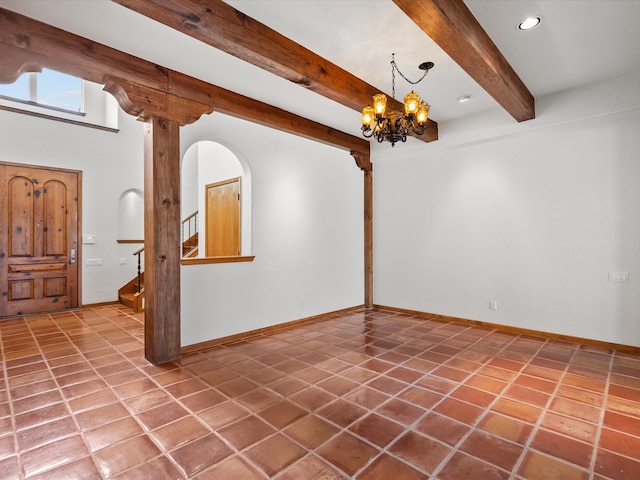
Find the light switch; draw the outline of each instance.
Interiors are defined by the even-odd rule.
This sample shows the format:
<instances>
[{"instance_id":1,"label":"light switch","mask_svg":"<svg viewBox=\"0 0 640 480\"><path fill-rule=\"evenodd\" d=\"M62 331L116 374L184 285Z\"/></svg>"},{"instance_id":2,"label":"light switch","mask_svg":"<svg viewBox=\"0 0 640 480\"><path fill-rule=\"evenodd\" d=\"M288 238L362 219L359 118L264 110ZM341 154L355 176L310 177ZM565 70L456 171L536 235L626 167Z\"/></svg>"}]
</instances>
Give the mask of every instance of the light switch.
<instances>
[{"instance_id":1,"label":"light switch","mask_svg":"<svg viewBox=\"0 0 640 480\"><path fill-rule=\"evenodd\" d=\"M96 243L96 239L95 235L91 234L86 234L88 235L82 235L82 243L85 244L94 244Z\"/></svg>"}]
</instances>

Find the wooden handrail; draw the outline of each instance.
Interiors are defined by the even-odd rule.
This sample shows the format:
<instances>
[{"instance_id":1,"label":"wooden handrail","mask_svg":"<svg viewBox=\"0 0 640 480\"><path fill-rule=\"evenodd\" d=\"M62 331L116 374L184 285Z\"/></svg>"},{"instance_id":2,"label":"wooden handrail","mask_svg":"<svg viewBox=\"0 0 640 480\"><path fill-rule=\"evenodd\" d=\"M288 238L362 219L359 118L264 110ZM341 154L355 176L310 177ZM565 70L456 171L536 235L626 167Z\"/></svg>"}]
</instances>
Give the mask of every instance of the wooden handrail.
<instances>
[{"instance_id":1,"label":"wooden handrail","mask_svg":"<svg viewBox=\"0 0 640 480\"><path fill-rule=\"evenodd\" d=\"M183 220L182 223L183 224L187 222L192 218L198 214L198 211L196 211L190 215Z\"/></svg>"}]
</instances>

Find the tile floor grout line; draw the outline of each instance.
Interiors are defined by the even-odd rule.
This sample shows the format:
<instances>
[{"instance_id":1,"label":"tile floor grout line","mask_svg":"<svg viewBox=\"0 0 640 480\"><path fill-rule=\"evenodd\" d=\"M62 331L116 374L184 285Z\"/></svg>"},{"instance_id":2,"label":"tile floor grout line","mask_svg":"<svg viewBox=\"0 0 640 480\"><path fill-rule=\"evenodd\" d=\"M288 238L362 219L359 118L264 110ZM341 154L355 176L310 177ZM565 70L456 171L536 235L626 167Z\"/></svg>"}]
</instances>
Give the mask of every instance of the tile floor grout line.
<instances>
[{"instance_id":1,"label":"tile floor grout line","mask_svg":"<svg viewBox=\"0 0 640 480\"><path fill-rule=\"evenodd\" d=\"M386 453L387 448L382 449L377 445L373 443L368 439L359 435L355 432L351 431L349 428L358 422L362 418L366 416L364 413L361 417L344 426L323 417L323 421L327 421L336 426L338 429L334 435L328 438L321 444L317 448L338 437L343 434L352 435L379 451L375 456L374 456L349 478L355 478L359 473L363 471L376 461L376 459ZM342 374L354 368L359 367L368 360L364 360L360 362L344 369L336 372L328 372L333 376L335 376L349 380L352 380ZM329 403L325 407L341 400L357 406L357 405L344 398L344 394L339 396L338 396ZM292 440L306 450L308 448L306 447L288 434L283 430L278 431L283 435ZM385 376L385 372L391 371L391 369L384 372L375 372L377 375L366 382L368 383L375 378ZM403 432L397 435L396 439L400 437L410 430L410 429L398 423L398 425L403 427ZM300 418L298 421L307 416L312 415L316 416L315 411L308 411L307 414ZM400 392L399 392L394 396L392 396L380 405L381 406L395 398ZM365 409L369 414L375 414L375 412L369 408ZM408 389L412 384L406 384L408 385L400 391ZM342 470L340 471L348 476L350 476ZM303 460L304 456L295 463ZM309 386L315 386L315 384L309 384ZM382 393L386 395L386 392L380 392ZM334 393L326 391L330 394ZM297 422L293 422L290 426ZM375 356L370 358L376 358ZM366 384L362 385L366 387ZM390 420L396 423L394 420ZM334 465L334 467L338 467ZM367 367L360 367L363 368Z\"/></svg>"},{"instance_id":2,"label":"tile floor grout line","mask_svg":"<svg viewBox=\"0 0 640 480\"><path fill-rule=\"evenodd\" d=\"M455 397L450 396L460 387L451 390L442 396L443 398L434 404L415 420L410 425L404 426L404 431L396 436L392 441L387 444L378 456L386 453L401 460L409 465L409 463L389 450L405 436L408 432L415 431L415 426L430 414L434 414L434 409L448 399L452 399L463 402L475 407L480 408L476 405ZM458 452L459 448L475 429L474 425L477 425L481 420L482 414L463 436L459 440L455 445L451 445L447 444L441 440L428 435L427 438L432 439L450 450L450 451L434 469L431 474L427 471L419 469L427 475L437 475L443 466ZM399 396L401 392L408 390L412 385L416 387L415 383L429 375L434 375L433 371L440 367L435 366L428 372L424 372L422 376L414 381L380 406L381 406ZM464 385L464 381L467 380L477 373L481 368L489 362L489 358L472 371L468 372L464 379L459 381L460 386ZM431 346L430 350L449 341L451 339L443 339L441 342ZM472 345L477 344L492 333L488 333L471 344ZM445 365L458 356L456 354L441 366ZM441 377L435 374L439 378L448 381L451 379L445 377ZM466 329L456 335L462 334ZM415 465L411 465L415 468L419 468ZM440 415L437 411L435 415ZM366 469L365 465L362 470ZM415 356L411 358L417 358ZM450 338L455 338L455 336Z\"/></svg>"},{"instance_id":3,"label":"tile floor grout line","mask_svg":"<svg viewBox=\"0 0 640 480\"><path fill-rule=\"evenodd\" d=\"M611 373L613 369L615 352L609 356L609 365L602 402L599 413L599 417L592 449L592 457L590 463L590 480L595 478L597 463L597 459L601 435L604 426L604 422L608 400L611 377Z\"/></svg>"},{"instance_id":4,"label":"tile floor grout line","mask_svg":"<svg viewBox=\"0 0 640 480\"><path fill-rule=\"evenodd\" d=\"M64 404L68 417L70 417L76 429L75 435L78 435L81 439L87 450L87 453L90 453L89 445L84 437L71 408L66 397L62 394L63 390L56 375L53 373L50 360L45 353L37 339L37 336L29 322L26 322L27 327L37 344L48 372L57 387L57 390L61 393L62 403ZM59 327L51 315L47 314L49 321L55 324L56 328L60 330L63 335L69 340L66 334ZM22 461L20 467L21 478L25 478L28 476L24 468ZM32 448L30 452L54 442L51 442ZM40 472L37 472L33 475L39 475L50 470L46 468ZM38 425L29 428L38 428ZM16 437L17 435L17 428L16 430Z\"/></svg>"},{"instance_id":5,"label":"tile floor grout line","mask_svg":"<svg viewBox=\"0 0 640 480\"><path fill-rule=\"evenodd\" d=\"M156 407L150 407L149 409L138 412L134 412L124 399L120 397L114 387L101 374L101 377L105 382L117 400L118 404L122 405L129 414L136 422L139 426L143 434L158 448L159 454L153 459L162 458L166 458L176 469L183 476L184 480L190 478L183 469L164 446L159 442L153 434L153 430L149 429L137 416L141 413ZM180 403L180 405L188 411L184 405L161 385L153 377L143 370L140 366L135 364L125 355L121 353L121 355L131 363L134 369L142 374L175 401ZM137 464L116 474L119 476L127 472L138 468L140 464ZM196 417L200 423L211 432L215 434L210 427L197 416ZM173 424L181 419L176 419Z\"/></svg>"},{"instance_id":6,"label":"tile floor grout line","mask_svg":"<svg viewBox=\"0 0 640 480\"><path fill-rule=\"evenodd\" d=\"M334 422L331 422L341 428L332 438L335 438L342 434L352 435L379 451L349 477L348 473L348 478L355 479L363 472L372 465L385 454L393 457L405 464L428 476L428 472L389 451L390 448L408 433L412 431L411 427L400 423L381 414L370 408L366 408L368 413L361 416L347 425L343 427ZM383 447L381 447L367 438L360 435L349 428L368 416L373 414L379 415L404 429ZM404 388L392 395L378 406L376 410L391 401L397 398L402 392L406 391L420 379L424 378L428 374L419 372L423 374L417 379L410 383L401 381L408 384ZM382 377L387 377L386 373L390 372L394 368L392 367L382 372L371 370L377 374L360 385L379 391L385 395L389 394L376 388L367 385L373 380ZM361 367L361 365L373 359L381 360L376 356L371 356L370 360L365 360L349 368L333 374L345 378L342 373L356 367L360 367L369 370L368 367ZM410 425L413 425L417 423L431 411L425 409L425 412ZM354 404L345 398L343 394L331 402L332 403L342 400ZM322 446L332 439L331 438L323 442Z\"/></svg>"},{"instance_id":7,"label":"tile floor grout line","mask_svg":"<svg viewBox=\"0 0 640 480\"><path fill-rule=\"evenodd\" d=\"M106 387L113 395L115 399L115 403L122 406L139 426L143 434L148 437L159 449L160 455L153 458L166 456L163 449L154 440L147 432L145 427L139 420L136 413L132 411L122 400L111 384L106 380L105 376L98 371L95 365L75 343L70 339L84 360L89 366L95 375L105 383ZM80 435L84 442L88 452L88 456L94 464L99 473L103 479L107 479L96 456L98 452L108 447L108 446L93 452L86 436L86 432L102 427L121 420L121 419L97 425L93 428L86 431L82 429L78 423L75 412L68 406ZM112 349L113 347L109 341L104 339L104 335L97 331L82 319L76 317L96 334L105 340ZM121 356L132 365L132 368L139 372L140 368L132 362L125 355L118 351ZM139 464L136 464L127 469L114 474L119 475L133 469L137 468ZM106 316L100 313L103 319L112 324L114 323ZM69 402L64 395L65 402ZM173 461L170 457L168 461ZM111 365L110 363L103 366Z\"/></svg>"},{"instance_id":8,"label":"tile floor grout line","mask_svg":"<svg viewBox=\"0 0 640 480\"><path fill-rule=\"evenodd\" d=\"M462 399L452 396L453 393L466 384L466 381L479 373L482 368L490 364L491 360L496 358L499 353L504 351L521 336L516 334L510 341L502 345L493 357L488 358L475 369L460 381L456 381L459 385L445 394L441 400L436 403L415 422L409 430L413 432L413 427L418 424L421 420L433 412L436 407L441 404L448 398L463 402L474 407L482 409L483 413L479 415L473 424L469 425L463 422L463 424L469 426L469 430L453 445L446 444L439 439L433 439L448 448L451 447L449 452L434 469L431 475L436 477L448 463L460 450L462 446L476 430L481 430L477 427L481 422L491 411L491 406L497 402L501 395L496 395L492 402L483 407L474 404ZM479 338L469 346L479 344L486 338L499 331L493 329L485 335ZM505 392L517 377L515 376L502 388L501 392ZM468 452L463 453L488 464L487 460L480 458ZM518 372L522 372L534 356L532 355L528 362L523 364ZM459 355L457 354L442 365L445 365ZM455 335L453 339L471 328L462 331ZM435 346L440 345L449 340L444 340ZM398 441L399 437L396 437L394 444ZM447 380L451 380L445 377L438 377ZM501 467L494 465L496 467L504 471ZM433 370L428 373L433 375ZM508 440L505 440L510 443L515 443ZM434 413L440 415L439 411ZM428 438L434 438L429 435ZM434 370L438 368L434 366ZM501 369L501 367L493 367ZM542 345L537 350L541 349ZM459 420L453 419L458 422Z\"/></svg>"},{"instance_id":9,"label":"tile floor grout line","mask_svg":"<svg viewBox=\"0 0 640 480\"><path fill-rule=\"evenodd\" d=\"M249 416L255 416L273 427L276 431L266 437L261 439L259 442L247 445L240 450L236 450L236 454L241 454L247 451L254 446L278 435L284 436L307 452L307 453L295 461L285 467L285 469L279 471L274 475L279 476L288 468L302 461L307 455L312 454L316 456L324 462L327 461L315 452L320 446L336 438L343 433L351 433L346 431L348 427L343 427L333 422L338 428L335 434L327 439L321 444L310 452L306 446L290 435L286 433L284 428L277 427L259 416L259 412L266 410L273 404L271 404L253 412L246 416L224 425L224 427L232 425L241 421ZM264 470L249 458L243 457L248 462L259 472L269 476ZM309 415L317 416L314 411L307 411L306 414L295 421L284 426L288 428ZM276 391L274 391L281 401L294 401ZM342 395L332 400L330 404L342 399ZM332 466L339 469L340 473L344 473L348 477L349 475L335 465ZM266 385L267 389L271 383L276 383L280 380L276 380ZM310 383L305 388L305 389L315 385ZM285 362L280 362L273 365L273 368L277 365ZM332 375L337 375L337 373L332 373ZM231 445L234 449L236 448L232 445ZM304 409L301 405L300 407Z\"/></svg>"},{"instance_id":10,"label":"tile floor grout line","mask_svg":"<svg viewBox=\"0 0 640 480\"><path fill-rule=\"evenodd\" d=\"M511 475L517 475L529 451L531 443L535 437L546 413L548 412L547 408L552 402L554 398L554 394L550 393L545 405L541 408L541 412L533 426L531 431L524 443L522 452L512 468ZM530 365L533 361L543 350L545 345L550 345L548 340L541 344L539 349L533 354L529 364ZM554 390L555 391L559 388L560 380L557 380ZM561 376L561 379L566 373L566 365L565 370Z\"/></svg>"},{"instance_id":11,"label":"tile floor grout line","mask_svg":"<svg viewBox=\"0 0 640 480\"><path fill-rule=\"evenodd\" d=\"M11 388L9 382L9 378L7 362L5 352L4 337L0 330L0 350L2 361L2 366L7 398L10 414L10 419L12 427L12 434L14 446L16 471L20 476L21 468L21 453L19 446L16 421L15 408L12 396Z\"/></svg>"},{"instance_id":12,"label":"tile floor grout line","mask_svg":"<svg viewBox=\"0 0 640 480\"><path fill-rule=\"evenodd\" d=\"M496 394L492 402L483 408L483 413L479 416L466 434L457 442L449 456L444 458L435 470L432 475L437 476L443 470L454 455L459 452L462 446L471 435L478 427L480 423L491 411L491 406L496 404L502 396L514 382L518 375L514 375L512 379L507 382L500 391L500 394ZM514 341L521 336L518 335L510 342L498 351L498 353L506 349L506 347L514 342ZM534 357L534 355L532 355L528 363L523 363L523 365L518 372L523 372L526 367ZM509 473L511 476L516 468L515 464ZM484 365L488 364L491 360L487 360ZM496 467L504 471L506 471L497 465ZM479 458L471 454L468 454L475 458ZM484 462L488 462L484 459L479 459ZM455 389L448 393L449 396ZM515 443L505 439L503 439L511 443ZM541 347L536 351L540 351ZM523 452L527 449L523 448Z\"/></svg>"},{"instance_id":13,"label":"tile floor grout line","mask_svg":"<svg viewBox=\"0 0 640 480\"><path fill-rule=\"evenodd\" d=\"M542 427L542 423L546 414L550 412L551 405L556 398L558 392L562 385L564 378L568 375L569 371L570 360L565 362L565 366L559 379L553 383L555 383L554 390L550 394L532 430L519 459L514 467L515 473L521 467L526 455L530 451L538 451L531 447L531 444ZM559 457L552 457L558 461L579 469L584 470L582 466L573 463ZM579 348L574 348L571 358L574 358L579 350ZM544 455L548 456L545 452L539 452ZM546 342L547 346L550 342Z\"/></svg>"},{"instance_id":14,"label":"tile floor grout line","mask_svg":"<svg viewBox=\"0 0 640 480\"><path fill-rule=\"evenodd\" d=\"M284 436L298 445L305 450L309 450L305 446L301 444L295 439L286 434L283 429L278 428L260 417L258 413L267 409L271 404L255 411L249 409L249 414L233 421L225 424L219 428L224 428L238 423L247 418L254 416L264 422L273 427L275 431L269 435L259 440L258 442L249 444L241 449L238 449L215 429L199 418L199 414L195 414L202 423L214 434L218 437L234 451L233 456L243 455L243 459L247 462L258 472L269 477L269 475L258 465L249 458L245 457L242 453L247 451L254 446L267 440L274 437L279 434ZM209 388L213 389L225 397L229 401L238 402L235 398L230 396L219 390L214 386L210 385ZM288 398L276 391L271 390L278 396L279 401L287 401ZM238 374L228 366L242 362L240 361L222 366L228 369L235 374ZM198 475L214 467L210 466L199 472ZM302 460L305 456L292 463L292 465ZM246 374L239 375L240 378L246 378ZM256 384L256 388L262 388L260 385ZM263 364L267 369L271 366ZM307 412L308 415L314 412ZM275 364L276 365L284 362L280 362ZM198 375L194 378L200 378ZM219 349L219 346L214 347ZM277 472L279 475L281 472Z\"/></svg>"},{"instance_id":15,"label":"tile floor grout line","mask_svg":"<svg viewBox=\"0 0 640 480\"><path fill-rule=\"evenodd\" d=\"M69 400L64 393L63 388L59 387L61 395L77 429L78 433L86 447L88 455L103 480L106 480L107 477L105 476L95 455L98 452L93 452L90 444L86 436L86 432L81 428L75 413L69 404ZM81 349L70 339L69 339L76 349L78 354L82 357L89 367L97 377L102 379L102 377L96 369L94 365ZM96 334L99 334L93 328L81 319L78 319L82 322ZM50 370L51 366L48 360L46 361ZM113 392L115 399L119 398L115 394L115 392ZM107 384L110 390L112 388Z\"/></svg>"},{"instance_id":16,"label":"tile floor grout line","mask_svg":"<svg viewBox=\"0 0 640 480\"><path fill-rule=\"evenodd\" d=\"M96 377L101 379L114 397L113 403L121 405L131 418L135 419L144 435L158 448L159 454L142 462L129 466L115 474L121 477L140 472L144 466L163 458L183 476L185 471L168 453L183 447L169 446L165 449L155 435L159 429L179 422L185 418L194 418L204 427L207 435L212 434L231 449L231 454L205 467L193 474L192 478L203 476L209 478L208 471L218 472L218 465L233 458L237 459L227 465L244 464L262 478L270 476L245 454L255 446L280 434L301 449L302 455L272 475L277 478L291 478L292 472L301 472L307 466L306 459L317 468L329 468L343 476L346 472L332 462L332 456L324 457L318 454L319 447L330 443L340 435L347 434L372 447L375 453L365 464L360 466L351 478L355 478L364 474L370 476L372 471L378 471L391 465L404 465L419 473L430 476L421 466L390 451L409 431L424 436L448 449L449 458L460 452L463 445L474 432L485 432L498 439L524 447L511 471L511 478L524 478L517 473L528 451L539 452L530 448L536 435L545 429L542 424L554 401L563 400L556 410L561 417L572 418L567 408L571 408L571 402L577 402L575 406L584 405L585 409L578 409L578 414L591 416L589 406L596 408L594 401L598 385L589 380L605 373L606 378L600 404L596 438L590 441L580 441L592 447L592 452L598 451L600 434L604 427L607 400L617 362L615 350L608 353L608 367L602 368L597 359L592 361L587 354L582 357L582 344L573 342L541 340L530 336L504 334L498 330L476 332L474 327L461 328L457 323L429 321L429 327L424 327L422 318L411 318L397 314L387 315L381 313L366 319L353 315L344 322L345 331L355 333L359 331L358 322L369 322L374 328L370 341L376 344L366 358L365 352L356 341L351 341L348 335L340 334L340 315L323 324L321 330L315 333L308 324L296 334L297 329L293 328L281 335L270 335L264 338L268 343L256 342L257 350L250 347L251 342L240 339L227 348L222 348L226 354L225 364L217 362L216 357L207 354L209 348L197 353L195 358L190 358L183 363L177 361L172 370L185 372L188 378L168 376L163 379L159 377L163 372L147 368L144 360L140 358L140 346L139 329L126 330L126 325L136 325L128 322L133 318L137 323L141 322L122 309L92 309L88 321L81 320L95 336L105 342L103 356L84 356L91 350L77 342L76 330L66 332L65 327L73 324L66 319L52 316L48 319L57 326L52 330L46 319L40 318L32 324L40 330L33 330L26 322L21 323L22 329L16 328L12 344L20 351L29 352L29 344L24 341L27 337L21 334L23 328L35 343L39 356L24 364L16 363L17 368L28 367L17 371L29 375L29 365L41 363L53 377L59 393L63 392L61 384L68 384L62 377L75 374L72 366L80 361L66 363L57 360L79 356ZM241 399L244 394L231 383L222 391L216 387L234 379L242 379L250 382L251 388L247 393L262 389L271 392L279 402L288 401L302 409L304 415L280 427L276 427L271 434L238 450L218 429L202 421L199 414L187 407L185 398L204 390L216 392L227 402L232 402L248 412L237 420L224 425L229 425L251 417L272 424L258 415L272 404L267 404L258 408L243 403ZM138 415L128 408L128 403L116 393L116 387L128 378L123 372L132 372L132 379L139 375L152 382L169 400L161 405L179 405L187 415L150 429L138 421ZM467 422L460 423L468 429L453 447L440 439L416 430L416 426L430 414L436 414L457 423L457 419L434 411L443 401L454 400L478 409L479 413L470 426ZM490 409L503 397L517 404L535 406L540 412L528 435L524 446L518 441L482 429L478 425L492 413L509 418L516 418L519 424L519 418ZM294 397L303 392L313 387L331 397L330 403L336 403L341 400L357 407L365 407L364 412L348 424L336 417L337 423L319 413L326 406L305 402L304 396ZM381 447L350 428L370 414L381 415L385 420L401 426L401 430L395 437ZM313 415L337 428L333 435L314 448L308 447L290 434L294 432L288 429L303 419ZM428 408L400 396L414 388L423 389L438 395L438 401ZM407 417L401 410L383 412L378 409L394 400L408 403L421 409L416 416ZM529 404L529 399L519 394L515 390L506 397L506 392L515 385L524 388L530 388L548 396L540 409L542 401ZM586 468L590 479L602 478L595 473L595 452L588 468L580 466L551 454L541 454L569 467L582 471ZM391 367L384 371L369 370L375 376L359 375L357 369L370 360L386 361ZM260 363L252 352L258 351L267 356L265 345L274 354L284 347L286 359L280 362ZM318 385L328 379L341 379L355 383L346 390L338 393L339 384L327 391ZM355 392L365 388L381 396L364 406L356 402ZM624 366L617 369L633 379L636 372L640 373L640 362L635 361L618 362ZM230 379L213 383L204 380L205 376L220 369L224 367L231 375ZM190 387L185 385L185 390L169 387L195 379L207 386L203 389L183 394ZM438 388L432 390L420 382L431 376L451 386L445 392ZM8 396L10 388L6 362L6 337L0 337L1 356ZM480 399L480 403L474 403L472 390L462 392L463 387L479 390L493 396L490 402ZM502 473L503 468L482 457L477 450L471 450L477 453L463 453ZM475 377L495 381L494 386L502 385L499 392L487 382L487 391L478 384L466 383ZM318 366L316 359L321 359L319 353L329 359L337 359L344 363L331 365L328 370ZM11 410L15 451L15 459L20 454L15 419L15 410ZM259 363L267 378L276 371L283 374L264 382L255 371ZM518 382L526 377L542 382L553 382L553 390L547 390L544 384ZM126 361L130 367L110 375L109 366L119 365ZM431 349L441 358L423 359L418 355ZM61 399L76 422L75 413L71 411L71 399L62 394ZM70 343L58 342L53 331L63 331ZM552 370L546 373L545 369L555 369L562 366L562 374L551 377ZM554 436L571 438L566 432L551 429ZM423 369L414 368L405 364L413 359L428 363L412 365ZM507 382L500 374L502 370L514 373ZM420 331L423 342L415 342L411 339ZM204 371L204 363L215 362L213 369ZM628 457L628 449L624 455L640 467L638 458ZM581 391L594 393L590 398L579 396ZM77 432L86 443L84 433L76 423ZM436 466L441 474L446 463L441 462ZM462 379L455 379L457 371L466 373ZM379 383L374 387L370 384L377 379L390 381ZM86 456L98 467L95 457L91 454ZM333 346L322 347L320 342L328 342ZM561 360L567 353L571 351L570 359ZM296 364L288 362L302 362L301 368L296 368ZM305 351L296 348L301 341ZM494 371L481 371L489 365ZM480 348L485 340L488 344L488 348ZM623 390L622 400L626 401L627 394ZM620 379L621 386L628 384L624 379ZM450 370L435 371L443 366ZM76 460L62 464L67 467ZM622 455L616 450L611 450L615 455ZM94 315L101 318L101 322L94 319ZM640 391L635 384L632 391ZM528 338L536 342L529 345ZM4 332L0 324L0 336ZM104 357L107 363L99 362ZM635 404L640 411L640 402ZM522 423L529 426L529 420ZM103 478L102 470L97 468ZM517 363L500 363L504 361ZM13 401L9 407L14 408ZM429 478L436 479L435 474ZM234 390L241 392L235 395ZM433 365L426 370L428 364ZM529 369L533 365L537 369ZM57 469L59 465L50 467ZM124 322L118 322L124 317ZM296 343L296 338L302 339ZM525 340L518 345L519 340ZM519 366L518 370L512 369Z\"/></svg>"}]
</instances>

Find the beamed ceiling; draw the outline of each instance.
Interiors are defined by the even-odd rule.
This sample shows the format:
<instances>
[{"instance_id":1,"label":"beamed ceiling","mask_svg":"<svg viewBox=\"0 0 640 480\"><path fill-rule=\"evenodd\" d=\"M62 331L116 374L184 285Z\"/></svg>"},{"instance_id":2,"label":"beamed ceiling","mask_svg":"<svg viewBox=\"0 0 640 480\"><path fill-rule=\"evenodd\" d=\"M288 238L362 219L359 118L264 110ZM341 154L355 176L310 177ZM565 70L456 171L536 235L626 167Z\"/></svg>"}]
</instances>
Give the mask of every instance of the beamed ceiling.
<instances>
[{"instance_id":1,"label":"beamed ceiling","mask_svg":"<svg viewBox=\"0 0 640 480\"><path fill-rule=\"evenodd\" d=\"M359 137L359 111L378 90L391 95L390 57L393 52L400 68L411 80L419 77L418 63L433 61L436 65L424 81L414 88L431 104L432 127L423 139L428 142L437 138L437 125L491 109L500 109L510 122L527 121L535 116L534 98L640 70L640 34L635 25L640 16L640 2L632 0L585 1L417 0L247 0L207 1L185 0L58 0L52 1L0 0L0 6L221 88L273 107L275 113L289 112L293 119L303 118L334 131ZM530 13L543 16L543 23L532 32L517 32L516 22ZM395 81L398 99L412 87L400 78ZM456 97L471 94L472 101L460 105Z\"/></svg>"},{"instance_id":2,"label":"beamed ceiling","mask_svg":"<svg viewBox=\"0 0 640 480\"><path fill-rule=\"evenodd\" d=\"M51 67L105 85L126 112L148 121L144 140L145 208L153 220L145 223L145 357L157 364L180 356L180 290L169 287L180 283L179 232L180 217L178 185L170 180L179 177L179 127L213 111L233 115L351 151L357 165L364 170L364 306L373 306L372 171L368 143L359 134L359 111L379 89L390 95L389 62L392 52L406 76L416 79L417 65L428 60L437 65L417 90L431 105L431 130L421 141L433 142L446 122L492 109L499 109L510 122L525 122L535 117L534 98L639 71L640 1L615 1L373 0L226 0L165 0L20 1L0 0L0 81L8 82L20 72ZM543 17L543 22L534 32L517 32L516 22L532 13ZM398 99L409 88L398 78ZM472 102L455 102L459 95L473 95Z\"/></svg>"}]
</instances>

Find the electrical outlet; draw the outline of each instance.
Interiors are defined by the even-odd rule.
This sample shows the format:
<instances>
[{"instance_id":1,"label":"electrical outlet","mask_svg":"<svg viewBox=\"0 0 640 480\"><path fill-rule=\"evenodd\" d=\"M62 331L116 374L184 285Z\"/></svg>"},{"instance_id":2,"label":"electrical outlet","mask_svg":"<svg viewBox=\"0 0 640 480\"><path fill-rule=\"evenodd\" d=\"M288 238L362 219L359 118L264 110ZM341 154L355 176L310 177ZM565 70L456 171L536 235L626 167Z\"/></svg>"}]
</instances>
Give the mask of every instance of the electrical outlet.
<instances>
[{"instance_id":1,"label":"electrical outlet","mask_svg":"<svg viewBox=\"0 0 640 480\"><path fill-rule=\"evenodd\" d=\"M87 259L85 260L85 264L88 266L101 266L102 264L102 259L100 258L94 258L92 259Z\"/></svg>"},{"instance_id":2,"label":"electrical outlet","mask_svg":"<svg viewBox=\"0 0 640 480\"><path fill-rule=\"evenodd\" d=\"M618 272L613 271L609 271L608 276L608 281L611 282L615 282L628 283L629 281L629 272L624 272L616 271Z\"/></svg>"},{"instance_id":3,"label":"electrical outlet","mask_svg":"<svg viewBox=\"0 0 640 480\"><path fill-rule=\"evenodd\" d=\"M498 309L498 302L494 300L491 300L489 303L489 309L493 311L497 311Z\"/></svg>"}]
</instances>

